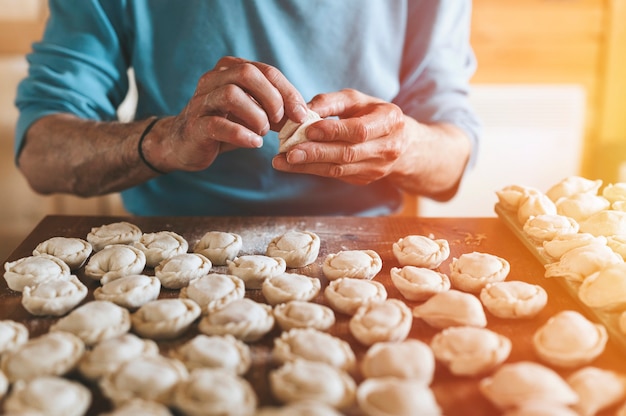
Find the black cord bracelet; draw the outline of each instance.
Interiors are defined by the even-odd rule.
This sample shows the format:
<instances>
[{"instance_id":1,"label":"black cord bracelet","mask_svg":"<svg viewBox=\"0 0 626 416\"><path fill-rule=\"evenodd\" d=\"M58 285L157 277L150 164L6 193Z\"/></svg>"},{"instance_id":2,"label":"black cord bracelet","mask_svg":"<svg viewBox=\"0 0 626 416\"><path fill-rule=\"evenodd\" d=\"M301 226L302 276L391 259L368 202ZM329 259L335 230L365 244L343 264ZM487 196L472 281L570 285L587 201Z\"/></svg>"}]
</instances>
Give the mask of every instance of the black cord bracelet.
<instances>
[{"instance_id":1,"label":"black cord bracelet","mask_svg":"<svg viewBox=\"0 0 626 416\"><path fill-rule=\"evenodd\" d=\"M158 169L151 164L146 158L143 152L142 147L143 142L148 133L150 132L153 127L160 119L159 117L155 117L147 126L144 130L138 142L138 153L140 158L146 166L156 173L163 175L167 173Z\"/></svg>"}]
</instances>

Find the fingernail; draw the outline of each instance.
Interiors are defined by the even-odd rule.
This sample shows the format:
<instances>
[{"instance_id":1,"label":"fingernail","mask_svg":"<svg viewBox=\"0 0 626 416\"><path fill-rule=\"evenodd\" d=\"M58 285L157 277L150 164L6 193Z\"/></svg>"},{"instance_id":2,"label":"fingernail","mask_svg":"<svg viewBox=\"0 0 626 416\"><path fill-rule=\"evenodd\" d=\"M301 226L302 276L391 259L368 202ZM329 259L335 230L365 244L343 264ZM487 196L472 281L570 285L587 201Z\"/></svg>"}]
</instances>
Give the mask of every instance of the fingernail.
<instances>
[{"instance_id":1,"label":"fingernail","mask_svg":"<svg viewBox=\"0 0 626 416\"><path fill-rule=\"evenodd\" d=\"M300 104L299 104L295 106L294 110L294 114L298 119L293 121L301 122L304 121L308 113L308 111L306 107Z\"/></svg>"},{"instance_id":2,"label":"fingernail","mask_svg":"<svg viewBox=\"0 0 626 416\"><path fill-rule=\"evenodd\" d=\"M258 148L262 147L263 143L263 139L261 136L255 135L251 135L250 139L250 143L252 147Z\"/></svg>"},{"instance_id":3,"label":"fingernail","mask_svg":"<svg viewBox=\"0 0 626 416\"><path fill-rule=\"evenodd\" d=\"M306 154L304 151L300 150L292 150L294 151L290 151L287 155L287 162L291 164L295 164L305 162L306 158Z\"/></svg>"},{"instance_id":4,"label":"fingernail","mask_svg":"<svg viewBox=\"0 0 626 416\"><path fill-rule=\"evenodd\" d=\"M305 132L307 138L314 141L318 140L322 140L324 138L324 134L322 130L318 128L313 126L309 126L306 130L306 134Z\"/></svg>"}]
</instances>

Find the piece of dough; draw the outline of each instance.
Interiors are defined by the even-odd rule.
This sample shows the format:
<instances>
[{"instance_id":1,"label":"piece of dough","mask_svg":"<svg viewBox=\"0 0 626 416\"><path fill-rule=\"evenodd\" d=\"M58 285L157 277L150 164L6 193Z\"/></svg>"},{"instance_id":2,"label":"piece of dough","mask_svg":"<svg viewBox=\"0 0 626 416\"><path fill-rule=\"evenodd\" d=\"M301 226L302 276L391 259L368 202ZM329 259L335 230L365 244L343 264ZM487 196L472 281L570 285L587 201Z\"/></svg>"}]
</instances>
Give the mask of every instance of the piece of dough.
<instances>
[{"instance_id":1,"label":"piece of dough","mask_svg":"<svg viewBox=\"0 0 626 416\"><path fill-rule=\"evenodd\" d=\"M156 267L161 261L179 254L183 254L187 252L188 248L188 242L180 235L172 231L162 231L154 233L144 233L138 241L134 242L134 246L144 252L146 259L146 265L152 268Z\"/></svg>"},{"instance_id":2,"label":"piece of dough","mask_svg":"<svg viewBox=\"0 0 626 416\"><path fill-rule=\"evenodd\" d=\"M123 363L115 371L108 373L100 379L99 384L102 393L117 406L135 398L151 401L155 401L167 405L172 405L175 389L179 383L188 378L188 372L185 367L180 361L160 355L142 355Z\"/></svg>"},{"instance_id":3,"label":"piece of dough","mask_svg":"<svg viewBox=\"0 0 626 416\"><path fill-rule=\"evenodd\" d=\"M489 283L481 290L479 297L485 308L492 314L500 318L511 319L518 319L531 318L535 316L544 308L547 303L548 298L546 290L541 286L521 281L505 281Z\"/></svg>"},{"instance_id":4,"label":"piece of dough","mask_svg":"<svg viewBox=\"0 0 626 416\"><path fill-rule=\"evenodd\" d=\"M523 226L522 229L525 235L534 243L540 245L545 241L550 241L559 235L570 234L577 234L580 225L572 218L557 214L543 214L541 215L530 217Z\"/></svg>"},{"instance_id":5,"label":"piece of dough","mask_svg":"<svg viewBox=\"0 0 626 416\"><path fill-rule=\"evenodd\" d=\"M42 255L30 256L21 258L12 262L6 262L4 265L4 277L9 288L15 291L22 292L25 286L34 286L49 279L56 279L69 280L71 275L69 266L64 262L58 258L47 254L40 254Z\"/></svg>"},{"instance_id":6,"label":"piece of dough","mask_svg":"<svg viewBox=\"0 0 626 416\"><path fill-rule=\"evenodd\" d=\"M148 302L157 299L159 295L161 286L159 279L154 276L142 275L127 275L109 282L94 290L94 298L97 300L109 301L128 309L136 309Z\"/></svg>"},{"instance_id":7,"label":"piece of dough","mask_svg":"<svg viewBox=\"0 0 626 416\"><path fill-rule=\"evenodd\" d=\"M373 250L345 250L327 255L322 265L322 270L325 276L330 280L335 280L342 277L360 278L370 280L380 272L382 265L382 260L377 252Z\"/></svg>"},{"instance_id":8,"label":"piece of dough","mask_svg":"<svg viewBox=\"0 0 626 416\"><path fill-rule=\"evenodd\" d=\"M88 295L88 289L75 275L71 275L69 280L54 279L43 282L35 286L25 286L22 295L21 303L26 310L33 315L40 316L49 315L56 316L60 316L65 314L77 306Z\"/></svg>"},{"instance_id":9,"label":"piece of dough","mask_svg":"<svg viewBox=\"0 0 626 416\"><path fill-rule=\"evenodd\" d=\"M539 189L532 187L520 185L508 185L496 191L496 195L500 205L507 211L516 212L524 199L530 194L543 194Z\"/></svg>"},{"instance_id":10,"label":"piece of dough","mask_svg":"<svg viewBox=\"0 0 626 416\"><path fill-rule=\"evenodd\" d=\"M432 327L442 329L452 326L468 326L485 327L487 323L486 316L481 302L477 297L469 293L452 289L434 295L423 303L414 307L412 312L414 317L420 318Z\"/></svg>"},{"instance_id":11,"label":"piece of dough","mask_svg":"<svg viewBox=\"0 0 626 416\"><path fill-rule=\"evenodd\" d=\"M180 289L186 286L192 281L211 272L212 262L202 254L194 253L186 253L176 255L170 258L163 260L160 264L155 267L155 276L160 280L163 287L170 289Z\"/></svg>"},{"instance_id":12,"label":"piece of dough","mask_svg":"<svg viewBox=\"0 0 626 416\"><path fill-rule=\"evenodd\" d=\"M29 337L29 332L27 327L23 324L19 322L8 319L0 320L0 356L6 352L16 349L28 341Z\"/></svg>"},{"instance_id":13,"label":"piece of dough","mask_svg":"<svg viewBox=\"0 0 626 416\"><path fill-rule=\"evenodd\" d=\"M64 332L49 332L29 340L16 349L4 352L1 358L1 367L3 372L12 383L18 380L30 380L42 376L61 376L72 370L82 357L85 349L84 343L73 334Z\"/></svg>"},{"instance_id":14,"label":"piece of dough","mask_svg":"<svg viewBox=\"0 0 626 416\"><path fill-rule=\"evenodd\" d=\"M257 411L256 416L292 416L296 415L307 416L342 416L342 413L333 407L315 400L303 400L279 406L266 406L260 407Z\"/></svg>"},{"instance_id":15,"label":"piece of dough","mask_svg":"<svg viewBox=\"0 0 626 416\"><path fill-rule=\"evenodd\" d=\"M567 377L566 381L578 395L579 401L572 406L579 416L593 416L597 414L601 411L622 401L626 395L626 379L623 374L620 374L614 371L591 366L587 366L576 371Z\"/></svg>"},{"instance_id":16,"label":"piece of dough","mask_svg":"<svg viewBox=\"0 0 626 416\"><path fill-rule=\"evenodd\" d=\"M182 335L193 323L201 314L201 309L199 305L192 300L183 298L168 298L154 300L147 303L142 306L131 315L132 328L135 332L144 337L157 340L172 339Z\"/></svg>"},{"instance_id":17,"label":"piece of dough","mask_svg":"<svg viewBox=\"0 0 626 416\"><path fill-rule=\"evenodd\" d=\"M144 416L172 416L173 414L168 407L158 402L139 399L135 398L125 402L111 411L100 415L101 416L135 416L139 415Z\"/></svg>"},{"instance_id":18,"label":"piece of dough","mask_svg":"<svg viewBox=\"0 0 626 416\"><path fill-rule=\"evenodd\" d=\"M319 294L321 287L321 283L318 278L296 273L290 273L286 272L282 274L268 278L262 283L262 293L266 301L271 305L275 305L293 300L298 300L309 301Z\"/></svg>"},{"instance_id":19,"label":"piece of dough","mask_svg":"<svg viewBox=\"0 0 626 416\"><path fill-rule=\"evenodd\" d=\"M279 304L274 307L273 313L277 323L285 331L295 328L312 328L324 331L329 329L335 324L336 320L335 315L332 309L324 305L312 302L296 300L292 300L287 302Z\"/></svg>"},{"instance_id":20,"label":"piece of dough","mask_svg":"<svg viewBox=\"0 0 626 416\"><path fill-rule=\"evenodd\" d=\"M117 337L107 339L97 344L91 349L86 351L78 365L80 373L85 377L92 380L97 380L109 373L116 370L121 364L141 356L159 355L159 347L153 340L140 338L136 335L131 333L126 333Z\"/></svg>"},{"instance_id":21,"label":"piece of dough","mask_svg":"<svg viewBox=\"0 0 626 416\"><path fill-rule=\"evenodd\" d=\"M242 279L233 275L217 273L211 273L194 280L190 282L188 286L182 288L180 292L180 297L190 299L197 303L205 314L215 309L221 308L228 303L234 300L243 298L245 294L245 285Z\"/></svg>"},{"instance_id":22,"label":"piece of dough","mask_svg":"<svg viewBox=\"0 0 626 416\"><path fill-rule=\"evenodd\" d=\"M314 262L318 257L320 246L320 238L314 232L290 230L272 239L268 245L266 251L266 255L273 257L279 257L284 259L288 268L297 268L306 266Z\"/></svg>"},{"instance_id":23,"label":"piece of dough","mask_svg":"<svg viewBox=\"0 0 626 416\"><path fill-rule=\"evenodd\" d=\"M239 253L243 245L242 237L238 234L234 233L218 231L209 231L196 243L193 249L193 252L201 254L208 258L213 264L219 266L226 265L228 260L234 259Z\"/></svg>"},{"instance_id":24,"label":"piece of dough","mask_svg":"<svg viewBox=\"0 0 626 416\"><path fill-rule=\"evenodd\" d=\"M549 260L554 262L559 261L562 256L568 251L576 248L592 244L607 245L608 239L603 236L593 236L591 233L580 233L559 235L549 241L544 241L542 244L542 253Z\"/></svg>"},{"instance_id":25,"label":"piece of dough","mask_svg":"<svg viewBox=\"0 0 626 416\"><path fill-rule=\"evenodd\" d=\"M108 245L119 244L132 244L141 238L143 232L135 225L126 221L122 221L103 225L98 227L93 227L87 236L87 240L92 246L94 251L99 251Z\"/></svg>"},{"instance_id":26,"label":"piece of dough","mask_svg":"<svg viewBox=\"0 0 626 416\"><path fill-rule=\"evenodd\" d=\"M432 338L430 345L436 359L447 367L452 374L459 376L476 376L492 370L505 361L509 356L513 344L509 338L485 328L466 326L444 328Z\"/></svg>"},{"instance_id":27,"label":"piece of dough","mask_svg":"<svg viewBox=\"0 0 626 416\"><path fill-rule=\"evenodd\" d=\"M608 210L603 210L591 215L586 219L580 222L579 227L580 231L589 233L595 236L605 236L622 235L626 234L626 211Z\"/></svg>"},{"instance_id":28,"label":"piece of dough","mask_svg":"<svg viewBox=\"0 0 626 416\"><path fill-rule=\"evenodd\" d=\"M80 238L60 237L53 237L38 244L33 251L33 255L48 254L56 257L62 260L69 266L71 270L75 270L83 266L93 249L90 243Z\"/></svg>"},{"instance_id":29,"label":"piece of dough","mask_svg":"<svg viewBox=\"0 0 626 416\"><path fill-rule=\"evenodd\" d=\"M228 269L230 274L237 276L243 280L247 289L260 289L263 283L267 278L282 274L286 271L286 264L285 260L279 257L271 257L263 255L243 255L231 260L227 261Z\"/></svg>"},{"instance_id":30,"label":"piece of dough","mask_svg":"<svg viewBox=\"0 0 626 416\"><path fill-rule=\"evenodd\" d=\"M294 361L290 361L270 372L269 377L270 389L275 398L284 403L290 403L305 400L313 400L321 402L339 409L346 408L354 402L356 389L356 383L348 373L323 362L311 361L299 359Z\"/></svg>"},{"instance_id":31,"label":"piece of dough","mask_svg":"<svg viewBox=\"0 0 626 416\"><path fill-rule=\"evenodd\" d=\"M467 292L478 294L487 283L500 281L504 281L508 275L510 270L510 263L505 259L488 253L474 252L461 254L458 258L453 258L450 267L450 273L449 277L453 288Z\"/></svg>"},{"instance_id":32,"label":"piece of dough","mask_svg":"<svg viewBox=\"0 0 626 416\"><path fill-rule=\"evenodd\" d=\"M106 339L118 336L129 331L131 325L130 318L130 314L128 310L111 302L94 300L86 303L75 309L67 315L61 318L50 327L50 331L62 331L71 333L78 336L88 347Z\"/></svg>"},{"instance_id":33,"label":"piece of dough","mask_svg":"<svg viewBox=\"0 0 626 416\"><path fill-rule=\"evenodd\" d=\"M230 334L245 342L253 342L259 340L273 328L275 321L272 312L272 307L266 304L257 302L248 298L244 298L230 302L220 309L213 311L201 319L198 326L199 331L208 335L219 335Z\"/></svg>"},{"instance_id":34,"label":"piece of dough","mask_svg":"<svg viewBox=\"0 0 626 416\"><path fill-rule=\"evenodd\" d=\"M580 193L596 194L602 185L602 180L593 180L578 176L573 175L564 178L560 181L553 185L546 191L546 195L553 201L556 202L563 198L567 198Z\"/></svg>"},{"instance_id":35,"label":"piece of dough","mask_svg":"<svg viewBox=\"0 0 626 416\"><path fill-rule=\"evenodd\" d=\"M367 280L351 278L341 278L330 282L324 291L325 298L331 308L340 313L349 315L353 315L358 308L371 302L381 302L387 299L387 292L383 284L374 280Z\"/></svg>"},{"instance_id":36,"label":"piece of dough","mask_svg":"<svg viewBox=\"0 0 626 416\"><path fill-rule=\"evenodd\" d=\"M607 184L603 189L601 193L603 197L607 198L612 204L619 201L626 201L626 182L618 182L616 183Z\"/></svg>"},{"instance_id":37,"label":"piece of dough","mask_svg":"<svg viewBox=\"0 0 626 416\"><path fill-rule=\"evenodd\" d=\"M348 342L327 333L310 328L296 328L283 333L278 337L274 339L274 346L272 352L273 357L280 363L302 359L313 361L320 361L349 372L353 371L356 365L356 357Z\"/></svg>"},{"instance_id":38,"label":"piece of dough","mask_svg":"<svg viewBox=\"0 0 626 416\"><path fill-rule=\"evenodd\" d=\"M546 366L530 361L519 361L512 363L506 363L501 366L490 376L483 378L479 383L479 388L482 394L493 404L501 410L511 409L526 403L535 402L539 403L543 402L566 406L574 404L578 401L578 395L557 372Z\"/></svg>"},{"instance_id":39,"label":"piece of dough","mask_svg":"<svg viewBox=\"0 0 626 416\"><path fill-rule=\"evenodd\" d=\"M602 354L608 340L608 334L606 328L602 325L591 322L580 313L573 310L564 310L556 314L535 331L532 340L534 350L541 360L551 365L563 368L574 368L589 363Z\"/></svg>"},{"instance_id":40,"label":"piece of dough","mask_svg":"<svg viewBox=\"0 0 626 416\"><path fill-rule=\"evenodd\" d=\"M314 110L307 109L306 117L302 123L298 123L288 119L285 124L278 133L279 145L278 153L285 153L296 145L308 141L305 131L308 126L322 119Z\"/></svg>"},{"instance_id":41,"label":"piece of dough","mask_svg":"<svg viewBox=\"0 0 626 416\"><path fill-rule=\"evenodd\" d=\"M610 208L611 204L606 198L598 195L586 193L580 193L569 197L563 198L556 202L557 214L569 217L578 222L582 221L594 214L600 211L605 210Z\"/></svg>"},{"instance_id":42,"label":"piece of dough","mask_svg":"<svg viewBox=\"0 0 626 416\"><path fill-rule=\"evenodd\" d=\"M397 299L388 299L382 302L370 303L359 307L349 322L349 331L361 344L369 346L377 342L390 341L403 341L408 335L411 328L413 317L409 308L405 303Z\"/></svg>"},{"instance_id":43,"label":"piece of dough","mask_svg":"<svg viewBox=\"0 0 626 416\"><path fill-rule=\"evenodd\" d=\"M594 273L607 267L624 262L621 256L611 250L607 245L601 244L590 244L572 249L563 254L558 262L546 264L544 276L547 278L556 277L560 277L575 282L582 282L589 276Z\"/></svg>"},{"instance_id":44,"label":"piece of dough","mask_svg":"<svg viewBox=\"0 0 626 416\"><path fill-rule=\"evenodd\" d=\"M104 284L125 275L142 274L146 264L146 256L141 250L129 245L116 244L107 246L94 254L88 261L84 269L85 276L98 281Z\"/></svg>"},{"instance_id":45,"label":"piece of dough","mask_svg":"<svg viewBox=\"0 0 626 416\"><path fill-rule=\"evenodd\" d=\"M395 267L391 268L390 273L391 280L393 284L406 300L423 301L440 292L445 291L450 289L451 283L449 278L446 274L433 270L429 268L412 266L405 266L401 268Z\"/></svg>"},{"instance_id":46,"label":"piece of dough","mask_svg":"<svg viewBox=\"0 0 626 416\"><path fill-rule=\"evenodd\" d=\"M435 396L433 392L428 386L411 379L402 379L390 377L383 378L373 378L365 380L358 386L357 393L357 400L359 409L367 416L416 415L427 415L437 416L443 414L438 404Z\"/></svg>"},{"instance_id":47,"label":"piece of dough","mask_svg":"<svg viewBox=\"0 0 626 416\"><path fill-rule=\"evenodd\" d=\"M15 383L4 404L4 410L11 415L35 415L58 416L81 416L87 414L92 398L90 390L78 382L59 377L45 376L26 381L21 380Z\"/></svg>"},{"instance_id":48,"label":"piece of dough","mask_svg":"<svg viewBox=\"0 0 626 416\"><path fill-rule=\"evenodd\" d=\"M586 277L578 288L578 298L586 305L592 308L600 309L606 311L612 311L619 312L625 310L626 304L626 263L621 263L608 266Z\"/></svg>"},{"instance_id":49,"label":"piece of dough","mask_svg":"<svg viewBox=\"0 0 626 416\"><path fill-rule=\"evenodd\" d=\"M435 239L428 236L416 235L409 235L396 241L392 246L392 250L395 257L402 266L413 266L434 269L440 266L450 255L450 250L448 241L444 239Z\"/></svg>"},{"instance_id":50,"label":"piece of dough","mask_svg":"<svg viewBox=\"0 0 626 416\"><path fill-rule=\"evenodd\" d=\"M546 195L542 193L530 193L524 197L521 201L517 211L517 219L519 224L521 225L525 224L530 217L545 214L557 214L556 204Z\"/></svg>"},{"instance_id":51,"label":"piece of dough","mask_svg":"<svg viewBox=\"0 0 626 416\"><path fill-rule=\"evenodd\" d=\"M240 340L229 334L208 336L203 334L199 334L171 351L170 356L181 361L190 371L197 368L209 368L222 369L233 372L238 375L242 375L247 372L251 365L252 361L250 347Z\"/></svg>"},{"instance_id":52,"label":"piece of dough","mask_svg":"<svg viewBox=\"0 0 626 416\"><path fill-rule=\"evenodd\" d=\"M435 359L432 350L428 344L416 339L408 339L401 342L378 342L369 347L362 359L360 366L361 372L365 378L373 378L390 377L414 380L425 386L432 384L435 368Z\"/></svg>"}]
</instances>

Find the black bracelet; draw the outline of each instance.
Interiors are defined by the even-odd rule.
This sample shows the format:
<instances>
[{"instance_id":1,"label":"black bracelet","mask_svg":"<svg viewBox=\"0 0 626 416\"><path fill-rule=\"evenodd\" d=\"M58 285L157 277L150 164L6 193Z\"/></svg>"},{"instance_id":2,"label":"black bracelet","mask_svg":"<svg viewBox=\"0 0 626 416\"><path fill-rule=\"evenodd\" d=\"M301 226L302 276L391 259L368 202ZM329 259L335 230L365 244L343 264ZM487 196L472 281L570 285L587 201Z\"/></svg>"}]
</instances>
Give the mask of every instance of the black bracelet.
<instances>
[{"instance_id":1,"label":"black bracelet","mask_svg":"<svg viewBox=\"0 0 626 416\"><path fill-rule=\"evenodd\" d=\"M163 171L162 171L153 166L146 158L143 152L142 147L143 142L148 133L150 132L153 127L160 119L159 117L155 117L147 126L144 130L138 142L138 152L139 156L143 163L153 171L157 173L163 175L168 173Z\"/></svg>"}]
</instances>

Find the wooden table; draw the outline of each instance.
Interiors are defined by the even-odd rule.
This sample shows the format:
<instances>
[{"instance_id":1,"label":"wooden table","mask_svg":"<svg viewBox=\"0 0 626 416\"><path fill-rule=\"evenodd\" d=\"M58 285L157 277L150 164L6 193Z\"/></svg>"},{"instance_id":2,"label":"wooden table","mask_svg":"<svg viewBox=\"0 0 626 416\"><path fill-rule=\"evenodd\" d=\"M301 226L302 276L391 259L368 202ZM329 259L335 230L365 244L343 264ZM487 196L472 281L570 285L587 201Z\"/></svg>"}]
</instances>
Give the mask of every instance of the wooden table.
<instances>
[{"instance_id":1,"label":"wooden table","mask_svg":"<svg viewBox=\"0 0 626 416\"><path fill-rule=\"evenodd\" d=\"M337 217L130 217L49 216L45 217L6 260L11 261L30 255L37 244L51 237L60 236L85 238L92 227L124 220L134 223L145 232L169 230L177 232L187 239L191 247L208 231L227 231L239 233L243 239L242 254L263 254L268 243L273 237L291 229L314 231L322 240L319 256L314 264L298 270L297 272L321 278L323 288L328 284L320 269L325 255L347 249L372 249L379 253L383 261L383 269L376 278L386 286L390 297L404 299L390 281L389 269L398 266L392 252L392 244L400 238L413 234L430 235L448 240L451 250L450 258L439 267L442 272L449 273L449 262L464 253L478 251L493 254L507 259L512 267L507 280L521 280L542 285L549 294L548 306L532 320L509 320L499 319L487 313L488 328L511 338L513 346L508 362L538 359L532 349L531 338L534 331L556 312L567 309L583 310L577 300L566 294L556 280L543 278L544 268L499 218L402 218L398 217L372 218ZM494 415L499 413L480 393L477 386L480 377L456 377L438 363L432 388L440 405L447 416L462 415ZM251 345L254 364L246 376L257 392L261 404L274 404L267 381L267 373L276 366L268 360L273 340L280 332L275 329L261 340ZM45 333L56 318L30 316L20 304L20 294L8 289L5 280L0 280L0 319L12 319L27 325L32 337ZM617 343L609 342L603 354L591 364L626 373L626 354ZM330 332L348 341L359 359L367 350L348 333L348 316L337 314L337 322ZM428 343L437 331L416 317L409 336ZM167 354L168 350L196 335L198 330L194 327L179 340L159 343L162 353ZM89 414L95 414L111 406L92 385L95 399ZM92 291L99 284L84 277L82 269L76 273L90 290L87 300L93 299ZM264 301L260 291L247 291L247 296L259 301ZM163 289L161 297L178 297L178 291ZM323 293L313 301L324 303ZM404 300L411 309L418 303ZM69 378L81 379L79 375L70 373ZM572 371L559 371L564 377ZM153 274L153 270L147 269L145 274ZM356 373L355 379L360 382L360 376Z\"/></svg>"}]
</instances>

